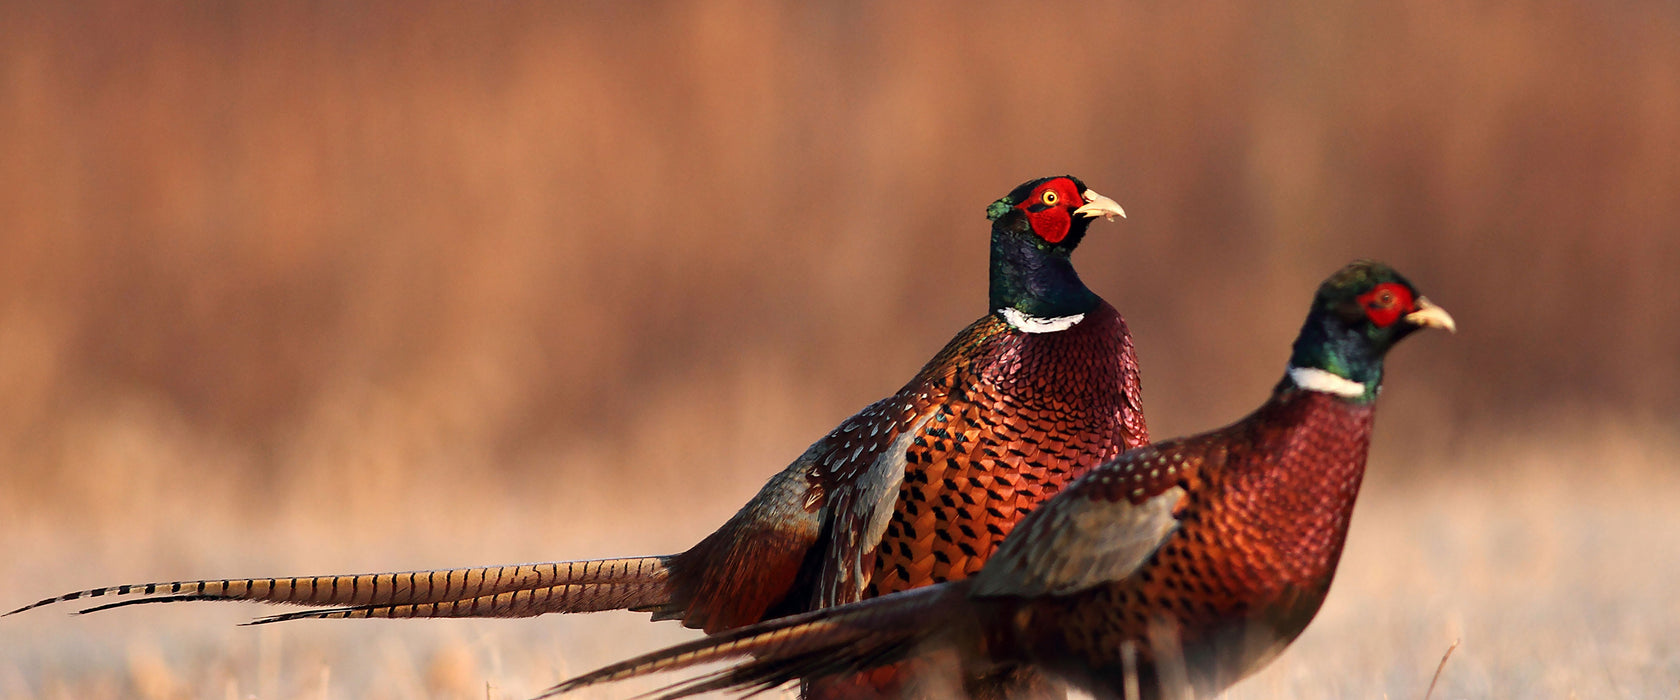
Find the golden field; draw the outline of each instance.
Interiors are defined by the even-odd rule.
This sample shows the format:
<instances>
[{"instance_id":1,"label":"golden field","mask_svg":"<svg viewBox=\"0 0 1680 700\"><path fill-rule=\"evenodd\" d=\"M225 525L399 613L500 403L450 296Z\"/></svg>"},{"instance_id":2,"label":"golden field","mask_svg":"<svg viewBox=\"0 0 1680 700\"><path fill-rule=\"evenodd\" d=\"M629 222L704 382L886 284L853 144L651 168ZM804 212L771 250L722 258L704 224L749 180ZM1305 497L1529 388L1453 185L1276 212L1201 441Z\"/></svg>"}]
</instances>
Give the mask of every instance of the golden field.
<instances>
[{"instance_id":1,"label":"golden field","mask_svg":"<svg viewBox=\"0 0 1680 700\"><path fill-rule=\"evenodd\" d=\"M1680 419L1680 9L1663 2L1419 6L1405 3L1013 4L575 3L560 5L193 3L149 9L116 2L0 3L0 609L72 589L143 580L389 570L678 551L723 520L770 475L847 414L894 390L959 327L985 311L985 204L1028 178L1069 171L1126 206L1130 220L1096 226L1076 259L1087 282L1126 314L1138 344L1153 431L1162 438L1234 421L1275 383L1314 284L1354 256L1391 261L1459 320L1458 336L1421 335L1394 354L1366 487L1340 574L1320 618L1280 661L1227 694L1232 698L1422 698L1442 653L1457 639L1434 698L1668 697L1680 692ZM48 609L0 619L0 698L521 698L569 674L693 634L628 614L504 621L334 621L242 628L260 606L139 607L83 618Z\"/></svg>"}]
</instances>

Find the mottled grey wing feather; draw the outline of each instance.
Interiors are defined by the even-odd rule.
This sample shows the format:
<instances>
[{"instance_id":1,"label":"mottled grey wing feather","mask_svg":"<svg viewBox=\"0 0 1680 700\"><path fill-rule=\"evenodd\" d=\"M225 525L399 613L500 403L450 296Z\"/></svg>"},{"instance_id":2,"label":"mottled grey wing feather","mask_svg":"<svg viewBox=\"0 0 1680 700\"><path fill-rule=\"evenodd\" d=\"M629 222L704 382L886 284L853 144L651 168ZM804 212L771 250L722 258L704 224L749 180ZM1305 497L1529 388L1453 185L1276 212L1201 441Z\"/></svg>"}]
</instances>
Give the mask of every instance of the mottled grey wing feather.
<instances>
[{"instance_id":1,"label":"mottled grey wing feather","mask_svg":"<svg viewBox=\"0 0 1680 700\"><path fill-rule=\"evenodd\" d=\"M837 484L824 513L832 534L813 603L815 607L830 607L860 600L870 582L872 553L879 544L895 507L906 466L906 454L913 440L935 412L926 408L918 415L909 407L882 402L870 407L869 411L896 411L903 419L879 414L855 430L856 447L841 450L833 473ZM861 430L865 424L871 429L867 435Z\"/></svg>"}]
</instances>

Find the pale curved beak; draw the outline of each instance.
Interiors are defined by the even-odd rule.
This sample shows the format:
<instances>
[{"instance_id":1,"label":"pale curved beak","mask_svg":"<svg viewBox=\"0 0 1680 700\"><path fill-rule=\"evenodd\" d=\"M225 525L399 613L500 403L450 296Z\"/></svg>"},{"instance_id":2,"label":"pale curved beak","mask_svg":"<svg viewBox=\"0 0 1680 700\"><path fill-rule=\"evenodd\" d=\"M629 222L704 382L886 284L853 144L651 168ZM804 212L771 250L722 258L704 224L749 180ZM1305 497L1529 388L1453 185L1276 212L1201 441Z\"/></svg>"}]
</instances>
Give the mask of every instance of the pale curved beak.
<instances>
[{"instance_id":1,"label":"pale curved beak","mask_svg":"<svg viewBox=\"0 0 1680 700\"><path fill-rule=\"evenodd\" d=\"M1456 325L1453 319L1447 311L1424 298L1417 298L1417 310L1406 315L1404 319L1408 322L1421 327L1426 327L1446 330L1450 333L1456 333Z\"/></svg>"},{"instance_id":2,"label":"pale curved beak","mask_svg":"<svg viewBox=\"0 0 1680 700\"><path fill-rule=\"evenodd\" d=\"M1088 189L1081 194L1087 203L1074 211L1076 215L1087 217L1102 216L1113 222L1117 217L1125 218L1126 214L1120 206L1113 200Z\"/></svg>"}]
</instances>

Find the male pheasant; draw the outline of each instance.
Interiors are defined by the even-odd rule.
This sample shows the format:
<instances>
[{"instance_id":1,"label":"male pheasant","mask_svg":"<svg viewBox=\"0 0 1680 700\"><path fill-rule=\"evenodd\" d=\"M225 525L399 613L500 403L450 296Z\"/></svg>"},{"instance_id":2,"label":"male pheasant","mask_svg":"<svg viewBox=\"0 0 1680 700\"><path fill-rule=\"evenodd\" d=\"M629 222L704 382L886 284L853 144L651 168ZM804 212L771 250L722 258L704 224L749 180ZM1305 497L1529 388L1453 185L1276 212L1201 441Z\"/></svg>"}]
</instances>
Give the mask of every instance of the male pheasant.
<instances>
[{"instance_id":1,"label":"male pheasant","mask_svg":"<svg viewBox=\"0 0 1680 700\"><path fill-rule=\"evenodd\" d=\"M990 313L965 328L901 390L850 417L775 476L729 521L689 550L675 555L359 575L189 581L127 585L68 593L7 614L57 602L110 596L122 598L81 612L141 603L207 600L241 600L326 607L263 618L259 622L306 618L506 617L619 609L639 610L711 632L974 574L1022 516L1088 469L1147 441L1136 357L1121 314L1082 284L1069 259L1095 217L1125 216L1120 207L1069 175L1025 182L987 208L991 226Z\"/></svg>"},{"instance_id":2,"label":"male pheasant","mask_svg":"<svg viewBox=\"0 0 1680 700\"><path fill-rule=\"evenodd\" d=\"M551 695L586 685L739 657L755 657L738 665L667 688L665 698L721 689L766 689L789 681L852 673L909 658L922 660L930 676L970 693L989 677L1023 668L1043 671L1104 698L1212 696L1264 665L1303 631L1328 594L1363 473L1386 351L1412 331L1425 327L1455 330L1450 315L1418 295L1413 285L1385 265L1361 260L1338 272L1320 286L1283 378L1268 401L1248 417L1220 430L1131 450L1087 474L1021 521L978 575L959 581L745 627L605 668L556 686ZM922 696L939 694L940 686L911 689Z\"/></svg>"}]
</instances>

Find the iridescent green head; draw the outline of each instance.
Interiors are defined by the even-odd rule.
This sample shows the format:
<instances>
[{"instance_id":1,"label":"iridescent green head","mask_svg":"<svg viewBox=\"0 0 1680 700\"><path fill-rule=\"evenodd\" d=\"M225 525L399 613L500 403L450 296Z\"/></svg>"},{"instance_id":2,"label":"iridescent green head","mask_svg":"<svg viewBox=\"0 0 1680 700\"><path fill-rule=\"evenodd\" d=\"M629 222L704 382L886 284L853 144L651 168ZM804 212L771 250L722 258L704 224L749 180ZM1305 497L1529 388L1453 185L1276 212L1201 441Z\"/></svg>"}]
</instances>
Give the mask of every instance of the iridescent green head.
<instances>
[{"instance_id":1,"label":"iridescent green head","mask_svg":"<svg viewBox=\"0 0 1680 700\"><path fill-rule=\"evenodd\" d=\"M1362 259L1344 267L1320 285L1306 321L1294 345L1287 382L1303 388L1328 392L1365 402L1374 399L1380 389L1384 356L1398 341L1421 328L1438 328L1453 332L1456 326L1448 312L1426 300L1410 282L1385 264Z\"/></svg>"}]
</instances>

